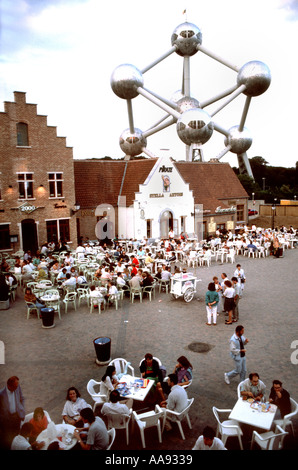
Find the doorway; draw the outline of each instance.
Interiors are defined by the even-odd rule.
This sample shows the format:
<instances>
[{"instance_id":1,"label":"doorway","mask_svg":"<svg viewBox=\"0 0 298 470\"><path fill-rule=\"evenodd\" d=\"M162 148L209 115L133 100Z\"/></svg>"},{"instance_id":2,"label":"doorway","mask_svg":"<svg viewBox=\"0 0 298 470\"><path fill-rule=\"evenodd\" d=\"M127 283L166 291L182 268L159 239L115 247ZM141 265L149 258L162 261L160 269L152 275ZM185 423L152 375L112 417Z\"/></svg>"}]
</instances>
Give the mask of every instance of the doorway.
<instances>
[{"instance_id":1,"label":"doorway","mask_svg":"<svg viewBox=\"0 0 298 470\"><path fill-rule=\"evenodd\" d=\"M36 224L34 219L24 219L21 223L22 233L23 251L25 252L29 250L30 250L32 254L35 254L38 249L38 244L37 235Z\"/></svg>"},{"instance_id":2,"label":"doorway","mask_svg":"<svg viewBox=\"0 0 298 470\"><path fill-rule=\"evenodd\" d=\"M170 210L166 210L161 214L160 221L160 238L165 238L167 239L169 235L169 231L175 229L174 225L174 221L173 214Z\"/></svg>"}]
</instances>

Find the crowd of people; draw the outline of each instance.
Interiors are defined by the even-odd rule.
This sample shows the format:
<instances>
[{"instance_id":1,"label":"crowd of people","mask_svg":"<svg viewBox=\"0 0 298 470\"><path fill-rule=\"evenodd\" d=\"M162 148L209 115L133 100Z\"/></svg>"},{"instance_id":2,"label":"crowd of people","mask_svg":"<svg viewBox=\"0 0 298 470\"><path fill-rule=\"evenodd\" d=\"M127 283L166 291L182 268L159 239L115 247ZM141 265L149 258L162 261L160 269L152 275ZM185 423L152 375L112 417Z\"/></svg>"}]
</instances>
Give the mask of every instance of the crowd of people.
<instances>
[{"instance_id":1,"label":"crowd of people","mask_svg":"<svg viewBox=\"0 0 298 470\"><path fill-rule=\"evenodd\" d=\"M112 246L103 245L95 248L90 242L79 244L75 252L71 252L66 244L61 244L58 250L66 255L59 261L54 254L57 247L47 243L42 246L41 251L33 256L28 251L21 257L15 256L14 270L3 258L1 266L0 288L1 294L9 290L9 286L18 282L16 276L21 274L23 282L33 279L32 272L38 272L37 278L48 279L51 272L56 272L57 283L63 286L68 285L90 285L82 271L77 272L77 260L84 259L90 255L101 256L100 266L95 272L92 281L106 282L110 289L120 289L124 286L131 288L144 288L161 279L169 282L171 278L186 268L178 267L179 263L185 261L184 255L195 249L213 250L220 246L232 250L265 247L272 256L280 256L279 249L291 240L296 247L296 230L282 228L278 230L262 229L252 226L249 230L243 227L237 235L227 232L223 237L221 232L200 243L195 240L189 240L184 236L177 239L160 240L152 244L145 239L140 242L131 239L124 247L120 241L114 240ZM106 449L108 445L107 416L111 413L128 414L132 408L134 402L122 398L117 389L119 383L114 366L109 366L101 380L101 394L107 395L107 402L101 407L101 416L95 416L91 405L86 402L75 387L71 387L67 390L66 399L62 412L62 418L65 423L72 424L76 429L74 435L78 441L77 445L81 450ZM48 418L41 407L36 408L31 419L25 422L25 400L17 377L11 377L4 388L0 391L0 414L1 444L4 448L19 449L40 449L43 445L35 439L48 424ZM193 367L185 356L179 357L173 370L165 381L164 370L152 355L147 352L140 365L140 377L154 379L154 392L157 401L161 407L180 412L185 408L187 401L187 389L193 378ZM217 324L219 314L223 313L226 317L225 324L230 325L239 322L239 306L245 289L246 275L239 262L229 279L226 273L222 272L219 279L215 275L209 282L205 296L205 300L208 326ZM236 367L223 375L226 384L230 384L230 380L239 375L241 383L240 394L245 399L252 397L256 400L263 400L266 395L266 386L259 378L258 373L252 372L246 380L246 347L248 340L244 336L244 327L238 324L230 340L230 354ZM274 380L268 398L269 402L277 405L281 418L290 411L290 394L284 389L280 380ZM211 426L206 426L194 445L193 450L210 449L227 449L215 435L215 431ZM25 300L34 302L38 308L43 308L30 289L25 289ZM171 421L167 420L165 430L171 430ZM107 295L115 291L109 290ZM160 267L157 263L163 261Z\"/></svg>"}]
</instances>

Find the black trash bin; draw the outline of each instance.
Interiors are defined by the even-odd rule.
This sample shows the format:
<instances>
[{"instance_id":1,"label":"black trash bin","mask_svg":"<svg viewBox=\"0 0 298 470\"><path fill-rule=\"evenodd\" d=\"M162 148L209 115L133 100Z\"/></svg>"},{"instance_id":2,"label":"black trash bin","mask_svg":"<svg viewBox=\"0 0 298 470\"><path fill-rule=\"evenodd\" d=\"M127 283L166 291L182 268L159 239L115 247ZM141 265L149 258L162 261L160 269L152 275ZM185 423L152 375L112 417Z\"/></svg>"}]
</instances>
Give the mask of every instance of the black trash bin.
<instances>
[{"instance_id":1,"label":"black trash bin","mask_svg":"<svg viewBox=\"0 0 298 470\"><path fill-rule=\"evenodd\" d=\"M103 365L108 364L111 360L111 339L107 337L98 337L93 341L97 358L96 359L96 363L99 365Z\"/></svg>"},{"instance_id":2,"label":"black trash bin","mask_svg":"<svg viewBox=\"0 0 298 470\"><path fill-rule=\"evenodd\" d=\"M55 326L54 321L54 316L55 312L54 308L46 308L46 307L41 309L41 313L42 325L43 328L52 328Z\"/></svg>"}]
</instances>

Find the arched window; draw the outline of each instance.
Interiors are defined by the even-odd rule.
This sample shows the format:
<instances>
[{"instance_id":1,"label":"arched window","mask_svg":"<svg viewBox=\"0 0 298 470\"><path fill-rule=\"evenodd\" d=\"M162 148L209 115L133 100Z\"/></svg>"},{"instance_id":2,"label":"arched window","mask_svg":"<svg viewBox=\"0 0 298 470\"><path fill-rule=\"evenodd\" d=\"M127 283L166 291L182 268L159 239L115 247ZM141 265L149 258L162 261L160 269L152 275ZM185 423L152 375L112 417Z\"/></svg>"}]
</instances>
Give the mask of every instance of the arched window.
<instances>
[{"instance_id":1,"label":"arched window","mask_svg":"<svg viewBox=\"0 0 298 470\"><path fill-rule=\"evenodd\" d=\"M20 146L29 146L28 131L28 126L26 123L20 122L18 123L17 124L17 145Z\"/></svg>"}]
</instances>

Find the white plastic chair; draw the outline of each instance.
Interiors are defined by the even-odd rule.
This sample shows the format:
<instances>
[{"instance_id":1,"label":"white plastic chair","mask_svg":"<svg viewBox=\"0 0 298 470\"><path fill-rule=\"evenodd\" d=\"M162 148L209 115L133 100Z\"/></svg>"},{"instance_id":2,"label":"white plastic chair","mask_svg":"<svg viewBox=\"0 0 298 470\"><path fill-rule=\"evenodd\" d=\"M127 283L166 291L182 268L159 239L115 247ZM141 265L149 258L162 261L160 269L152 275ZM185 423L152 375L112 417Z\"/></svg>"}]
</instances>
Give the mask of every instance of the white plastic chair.
<instances>
[{"instance_id":1,"label":"white plastic chair","mask_svg":"<svg viewBox=\"0 0 298 470\"><path fill-rule=\"evenodd\" d=\"M134 369L126 359L122 358L115 358L108 364L114 366L116 370L116 375L117 375L119 379L121 377L118 376L128 374L134 377L135 376Z\"/></svg>"},{"instance_id":2,"label":"white plastic chair","mask_svg":"<svg viewBox=\"0 0 298 470\"><path fill-rule=\"evenodd\" d=\"M132 304L134 301L135 296L139 296L140 300L140 303L142 303L142 288L131 288L130 291L130 297Z\"/></svg>"},{"instance_id":3,"label":"white plastic chair","mask_svg":"<svg viewBox=\"0 0 298 470\"><path fill-rule=\"evenodd\" d=\"M252 450L256 442L261 449L262 450L281 450L283 446L283 441L288 432L284 431L281 427L277 425L275 431L276 432L271 431L264 433L260 434L254 430L252 435L251 448Z\"/></svg>"},{"instance_id":4,"label":"white plastic chair","mask_svg":"<svg viewBox=\"0 0 298 470\"><path fill-rule=\"evenodd\" d=\"M104 297L94 297L90 296L89 298L90 306L90 313L92 313L95 306L98 306L98 313L101 314L101 303L103 306L105 311L105 309L106 303Z\"/></svg>"},{"instance_id":5,"label":"white plastic chair","mask_svg":"<svg viewBox=\"0 0 298 470\"><path fill-rule=\"evenodd\" d=\"M78 303L78 307L80 307L82 301L85 300L86 300L88 306L89 304L89 299L90 293L89 288L85 288L79 287L78 289L77 287Z\"/></svg>"},{"instance_id":6,"label":"white plastic chair","mask_svg":"<svg viewBox=\"0 0 298 470\"><path fill-rule=\"evenodd\" d=\"M65 299L64 297L63 302L65 306L65 313L67 313L68 305L69 304L73 304L75 311L76 309L76 301L77 293L75 292L68 292L67 294L66 292Z\"/></svg>"},{"instance_id":7,"label":"white plastic chair","mask_svg":"<svg viewBox=\"0 0 298 470\"><path fill-rule=\"evenodd\" d=\"M171 410L165 409L165 414L164 418L162 432L164 429L167 417L171 418L169 419L172 421L176 422L180 431L181 436L184 441L185 437L181 423L184 418L186 418L189 428L192 429L192 428L189 416L189 410L194 400L194 398L190 398L192 399L188 399L188 404L186 408L181 412L179 413Z\"/></svg>"},{"instance_id":8,"label":"white plastic chair","mask_svg":"<svg viewBox=\"0 0 298 470\"><path fill-rule=\"evenodd\" d=\"M274 424L280 426L284 431L288 425L290 425L292 430L293 435L294 433L294 428L291 418L298 414L298 404L294 399L290 397L291 407L291 411L289 414L285 415L283 419L278 420L274 420Z\"/></svg>"},{"instance_id":9,"label":"white plastic chair","mask_svg":"<svg viewBox=\"0 0 298 470\"><path fill-rule=\"evenodd\" d=\"M39 317L40 319L40 315L39 310L35 305L35 304L30 302L26 302L27 308L27 318L28 320L31 313L36 311L38 319Z\"/></svg>"},{"instance_id":10,"label":"white plastic chair","mask_svg":"<svg viewBox=\"0 0 298 470\"><path fill-rule=\"evenodd\" d=\"M165 410L159 407L159 405L155 405L155 410L139 414L133 411L133 416L134 422L136 422L140 430L141 437L143 449L146 447L145 442L145 429L151 428L156 426L157 428L159 443L162 443L161 423L161 419L164 418Z\"/></svg>"},{"instance_id":11,"label":"white plastic chair","mask_svg":"<svg viewBox=\"0 0 298 470\"><path fill-rule=\"evenodd\" d=\"M113 428L116 429L125 429L126 433L126 442L128 446L129 444L129 425L132 414L132 410L130 410L130 414L112 413L108 413L104 415L107 417L108 424L107 425L108 430Z\"/></svg>"},{"instance_id":12,"label":"white plastic chair","mask_svg":"<svg viewBox=\"0 0 298 470\"><path fill-rule=\"evenodd\" d=\"M224 445L228 438L234 436L238 437L239 442L241 450L243 450L242 438L241 437L243 434L238 422L234 420L226 420L222 422L220 421L218 413L227 413L233 411L230 409L219 409L213 406L212 410L217 421L217 425L216 438L221 434L221 439Z\"/></svg>"},{"instance_id":13,"label":"white plastic chair","mask_svg":"<svg viewBox=\"0 0 298 470\"><path fill-rule=\"evenodd\" d=\"M241 398L241 387L244 381L243 381L239 383L237 387L237 395L238 399Z\"/></svg>"},{"instance_id":14,"label":"white plastic chair","mask_svg":"<svg viewBox=\"0 0 298 470\"><path fill-rule=\"evenodd\" d=\"M118 291L117 293L113 294L110 295L108 299L108 306L114 304L117 311L118 309L118 303L121 299L121 295Z\"/></svg>"},{"instance_id":15,"label":"white plastic chair","mask_svg":"<svg viewBox=\"0 0 298 470\"><path fill-rule=\"evenodd\" d=\"M99 394L101 393L95 391L95 386L99 386L100 387L101 382L98 382L91 378L87 384L87 391L93 400L94 401L93 410L94 412L98 405L102 404L108 401L108 399L107 395L103 394Z\"/></svg>"},{"instance_id":16,"label":"white plastic chair","mask_svg":"<svg viewBox=\"0 0 298 470\"><path fill-rule=\"evenodd\" d=\"M116 432L114 428L113 428L109 430L108 429L109 440L109 444L106 450L110 450L114 442L116 434Z\"/></svg>"}]
</instances>

